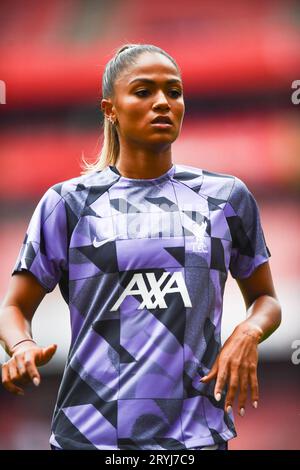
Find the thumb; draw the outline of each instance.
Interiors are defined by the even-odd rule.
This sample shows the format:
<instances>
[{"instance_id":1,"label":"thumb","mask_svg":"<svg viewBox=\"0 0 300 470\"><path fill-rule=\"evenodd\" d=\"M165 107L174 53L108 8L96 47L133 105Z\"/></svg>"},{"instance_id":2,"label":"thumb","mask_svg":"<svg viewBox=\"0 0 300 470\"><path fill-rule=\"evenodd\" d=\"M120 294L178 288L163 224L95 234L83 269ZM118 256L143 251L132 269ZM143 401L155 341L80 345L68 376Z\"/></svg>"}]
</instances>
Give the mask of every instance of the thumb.
<instances>
[{"instance_id":1,"label":"thumb","mask_svg":"<svg viewBox=\"0 0 300 470\"><path fill-rule=\"evenodd\" d=\"M41 366L47 363L48 363L55 353L57 348L57 344L53 344L49 346L41 349L39 352L38 357L38 364L36 364Z\"/></svg>"},{"instance_id":2,"label":"thumb","mask_svg":"<svg viewBox=\"0 0 300 470\"><path fill-rule=\"evenodd\" d=\"M205 383L209 382L213 379L217 377L218 367L218 362L216 361L213 366L209 373L205 376L200 379L200 382Z\"/></svg>"}]
</instances>

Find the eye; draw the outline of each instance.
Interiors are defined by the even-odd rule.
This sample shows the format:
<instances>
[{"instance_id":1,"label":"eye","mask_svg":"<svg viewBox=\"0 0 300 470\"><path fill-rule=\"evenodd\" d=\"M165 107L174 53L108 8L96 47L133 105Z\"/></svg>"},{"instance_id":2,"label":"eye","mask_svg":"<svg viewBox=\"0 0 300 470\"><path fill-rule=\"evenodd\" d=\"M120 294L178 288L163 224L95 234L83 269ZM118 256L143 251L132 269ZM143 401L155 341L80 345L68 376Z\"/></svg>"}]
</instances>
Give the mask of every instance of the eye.
<instances>
[{"instance_id":1,"label":"eye","mask_svg":"<svg viewBox=\"0 0 300 470\"><path fill-rule=\"evenodd\" d=\"M141 89L143 90L139 90L136 92L135 93L137 96L144 97L148 96L150 93L151 92L147 89ZM170 90L169 93L170 94L172 98L177 98L182 95L182 93L181 91L177 89L172 89L174 90Z\"/></svg>"},{"instance_id":2,"label":"eye","mask_svg":"<svg viewBox=\"0 0 300 470\"><path fill-rule=\"evenodd\" d=\"M182 95L182 92L180 90L174 89L172 90L170 90L170 92L172 96L172 97L176 98Z\"/></svg>"},{"instance_id":3,"label":"eye","mask_svg":"<svg viewBox=\"0 0 300 470\"><path fill-rule=\"evenodd\" d=\"M144 97L148 95L146 94L150 91L146 89L143 89L138 91L135 93L138 97L139 96Z\"/></svg>"}]
</instances>

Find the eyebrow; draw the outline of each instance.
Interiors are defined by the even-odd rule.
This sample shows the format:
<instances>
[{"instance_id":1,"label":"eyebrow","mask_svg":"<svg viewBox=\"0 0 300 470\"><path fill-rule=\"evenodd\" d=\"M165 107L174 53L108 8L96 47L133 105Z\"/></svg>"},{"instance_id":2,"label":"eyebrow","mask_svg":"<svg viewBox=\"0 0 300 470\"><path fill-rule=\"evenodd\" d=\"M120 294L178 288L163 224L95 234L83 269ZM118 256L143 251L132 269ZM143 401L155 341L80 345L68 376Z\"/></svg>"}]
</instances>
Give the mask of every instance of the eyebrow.
<instances>
[{"instance_id":1,"label":"eyebrow","mask_svg":"<svg viewBox=\"0 0 300 470\"><path fill-rule=\"evenodd\" d=\"M143 82L153 84L157 83L154 80L146 78L147 77L138 77L129 82L129 85L135 82L140 81L138 82ZM165 81L167 82L165 83L169 84L173 83L177 83L181 85L182 83L182 81L178 79L170 79Z\"/></svg>"}]
</instances>

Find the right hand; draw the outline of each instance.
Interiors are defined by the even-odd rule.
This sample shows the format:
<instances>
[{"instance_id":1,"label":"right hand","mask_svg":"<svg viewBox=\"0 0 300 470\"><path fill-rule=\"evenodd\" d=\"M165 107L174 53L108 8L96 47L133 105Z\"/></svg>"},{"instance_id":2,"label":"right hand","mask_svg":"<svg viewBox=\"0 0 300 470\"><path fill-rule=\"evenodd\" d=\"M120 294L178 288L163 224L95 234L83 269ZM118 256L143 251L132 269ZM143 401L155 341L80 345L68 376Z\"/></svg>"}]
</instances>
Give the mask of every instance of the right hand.
<instances>
[{"instance_id":1,"label":"right hand","mask_svg":"<svg viewBox=\"0 0 300 470\"><path fill-rule=\"evenodd\" d=\"M25 342L16 347L10 359L6 363L2 364L2 382L4 387L10 392L19 395L24 395L24 389L17 385L21 384L25 384L31 381L37 386L40 384L40 375L36 366L42 366L49 362L57 348L56 344L43 348L32 342Z\"/></svg>"}]
</instances>

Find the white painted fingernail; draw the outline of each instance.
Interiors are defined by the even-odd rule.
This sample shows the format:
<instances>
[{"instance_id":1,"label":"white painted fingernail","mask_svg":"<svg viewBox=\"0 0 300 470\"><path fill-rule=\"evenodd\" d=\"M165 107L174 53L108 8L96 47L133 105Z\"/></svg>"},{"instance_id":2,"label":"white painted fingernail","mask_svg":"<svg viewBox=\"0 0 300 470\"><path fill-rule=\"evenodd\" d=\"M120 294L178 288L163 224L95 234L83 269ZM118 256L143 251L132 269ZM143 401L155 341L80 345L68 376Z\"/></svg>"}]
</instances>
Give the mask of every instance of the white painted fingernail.
<instances>
[{"instance_id":1,"label":"white painted fingernail","mask_svg":"<svg viewBox=\"0 0 300 470\"><path fill-rule=\"evenodd\" d=\"M34 385L37 386L38 386L40 382L38 378L36 376L33 380Z\"/></svg>"},{"instance_id":2,"label":"white painted fingernail","mask_svg":"<svg viewBox=\"0 0 300 470\"><path fill-rule=\"evenodd\" d=\"M256 401L253 402L253 407L256 408L258 407L258 402Z\"/></svg>"},{"instance_id":3,"label":"white painted fingernail","mask_svg":"<svg viewBox=\"0 0 300 470\"><path fill-rule=\"evenodd\" d=\"M215 399L218 401L222 400L221 399L221 393L218 392L215 396Z\"/></svg>"},{"instance_id":4,"label":"white painted fingernail","mask_svg":"<svg viewBox=\"0 0 300 470\"><path fill-rule=\"evenodd\" d=\"M243 408L241 408L239 413L241 417L242 415L242 418L245 414L245 409Z\"/></svg>"},{"instance_id":5,"label":"white painted fingernail","mask_svg":"<svg viewBox=\"0 0 300 470\"><path fill-rule=\"evenodd\" d=\"M227 413L231 413L232 411L232 406L230 405L228 406L227 407L227 411L226 409Z\"/></svg>"}]
</instances>

